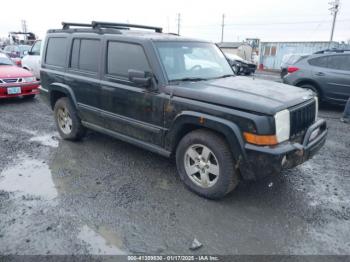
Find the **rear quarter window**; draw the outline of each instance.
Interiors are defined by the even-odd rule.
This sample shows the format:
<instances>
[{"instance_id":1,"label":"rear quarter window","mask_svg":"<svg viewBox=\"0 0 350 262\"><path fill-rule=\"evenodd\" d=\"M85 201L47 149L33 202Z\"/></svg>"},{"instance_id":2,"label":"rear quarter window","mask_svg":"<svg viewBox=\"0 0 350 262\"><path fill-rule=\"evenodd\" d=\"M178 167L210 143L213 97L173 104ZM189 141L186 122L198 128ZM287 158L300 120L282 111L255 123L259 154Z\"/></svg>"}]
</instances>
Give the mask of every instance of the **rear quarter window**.
<instances>
[{"instance_id":1,"label":"rear quarter window","mask_svg":"<svg viewBox=\"0 0 350 262\"><path fill-rule=\"evenodd\" d=\"M64 67L66 62L67 48L67 38L63 37L52 37L48 39L45 61L46 64L55 66Z\"/></svg>"}]
</instances>

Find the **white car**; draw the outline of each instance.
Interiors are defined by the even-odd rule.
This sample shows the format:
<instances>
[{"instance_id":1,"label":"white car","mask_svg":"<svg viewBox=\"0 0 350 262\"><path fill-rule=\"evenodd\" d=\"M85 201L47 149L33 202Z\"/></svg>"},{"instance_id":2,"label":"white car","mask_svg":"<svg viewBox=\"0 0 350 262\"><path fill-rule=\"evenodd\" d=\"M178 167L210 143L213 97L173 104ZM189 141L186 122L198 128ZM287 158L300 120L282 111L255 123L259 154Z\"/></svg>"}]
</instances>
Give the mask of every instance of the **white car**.
<instances>
[{"instance_id":1,"label":"white car","mask_svg":"<svg viewBox=\"0 0 350 262\"><path fill-rule=\"evenodd\" d=\"M41 56L41 54L42 40L37 40L32 46L31 48L22 59L22 67L27 70L31 71L36 78L39 79L40 79Z\"/></svg>"}]
</instances>

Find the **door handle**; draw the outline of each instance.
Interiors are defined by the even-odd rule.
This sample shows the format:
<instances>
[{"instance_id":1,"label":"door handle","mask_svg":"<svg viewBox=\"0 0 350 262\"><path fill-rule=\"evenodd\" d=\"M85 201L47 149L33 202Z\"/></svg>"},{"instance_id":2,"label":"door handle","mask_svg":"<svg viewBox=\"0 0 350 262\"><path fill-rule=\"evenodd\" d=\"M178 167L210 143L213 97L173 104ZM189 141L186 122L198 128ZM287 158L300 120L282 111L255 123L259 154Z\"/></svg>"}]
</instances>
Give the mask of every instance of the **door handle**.
<instances>
[{"instance_id":1,"label":"door handle","mask_svg":"<svg viewBox=\"0 0 350 262\"><path fill-rule=\"evenodd\" d=\"M105 91L112 92L114 91L114 88L112 87L102 86L101 89Z\"/></svg>"},{"instance_id":2,"label":"door handle","mask_svg":"<svg viewBox=\"0 0 350 262\"><path fill-rule=\"evenodd\" d=\"M319 76L325 76L325 73L321 72L317 72L316 75Z\"/></svg>"}]
</instances>

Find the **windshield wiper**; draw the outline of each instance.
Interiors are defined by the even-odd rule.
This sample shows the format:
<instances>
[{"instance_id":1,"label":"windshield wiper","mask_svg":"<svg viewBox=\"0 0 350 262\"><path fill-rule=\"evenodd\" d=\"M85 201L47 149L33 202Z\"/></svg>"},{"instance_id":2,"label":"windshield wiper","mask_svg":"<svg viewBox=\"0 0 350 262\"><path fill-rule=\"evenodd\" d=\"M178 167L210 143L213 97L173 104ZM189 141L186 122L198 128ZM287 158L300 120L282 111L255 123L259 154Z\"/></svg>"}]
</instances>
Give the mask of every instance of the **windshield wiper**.
<instances>
[{"instance_id":1,"label":"windshield wiper","mask_svg":"<svg viewBox=\"0 0 350 262\"><path fill-rule=\"evenodd\" d=\"M189 81L200 81L209 80L205 78L195 77L186 77L184 78L170 80L170 82L174 82Z\"/></svg>"},{"instance_id":2,"label":"windshield wiper","mask_svg":"<svg viewBox=\"0 0 350 262\"><path fill-rule=\"evenodd\" d=\"M4 63L0 63L0 65L10 65L12 64Z\"/></svg>"}]
</instances>

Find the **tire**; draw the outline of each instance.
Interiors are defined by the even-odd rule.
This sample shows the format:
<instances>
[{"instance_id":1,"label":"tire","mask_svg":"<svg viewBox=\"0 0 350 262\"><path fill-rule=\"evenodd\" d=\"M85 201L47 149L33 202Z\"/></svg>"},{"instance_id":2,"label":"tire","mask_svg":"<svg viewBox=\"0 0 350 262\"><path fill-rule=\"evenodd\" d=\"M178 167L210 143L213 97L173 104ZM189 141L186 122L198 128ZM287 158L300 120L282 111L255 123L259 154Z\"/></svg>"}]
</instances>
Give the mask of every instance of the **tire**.
<instances>
[{"instance_id":1,"label":"tire","mask_svg":"<svg viewBox=\"0 0 350 262\"><path fill-rule=\"evenodd\" d=\"M190 190L203 197L210 199L220 199L230 192L238 185L239 179L238 173L235 169L235 162L230 149L224 138L218 134L208 130L200 129L191 132L182 138L176 150L176 162L179 175L181 179ZM200 157L204 156L203 161L195 161L196 156ZM202 151L200 146L204 146ZM210 153L206 154L206 153L209 149ZM204 166L206 162L208 166ZM207 176L203 174L206 172ZM209 157L204 157L208 155Z\"/></svg>"},{"instance_id":2,"label":"tire","mask_svg":"<svg viewBox=\"0 0 350 262\"><path fill-rule=\"evenodd\" d=\"M302 88L307 89L308 89L314 92L318 98L319 102L321 98L321 97L320 93L318 89L318 88L311 84L303 84L299 86Z\"/></svg>"},{"instance_id":3,"label":"tire","mask_svg":"<svg viewBox=\"0 0 350 262\"><path fill-rule=\"evenodd\" d=\"M60 135L63 139L75 141L80 139L84 137L86 130L82 125L79 117L76 110L72 104L69 98L65 97L61 97L55 104L54 109L54 115L57 128Z\"/></svg>"},{"instance_id":4,"label":"tire","mask_svg":"<svg viewBox=\"0 0 350 262\"><path fill-rule=\"evenodd\" d=\"M36 95L34 94L35 95L30 95L24 96L22 97L26 100L30 100L34 99Z\"/></svg>"}]
</instances>

